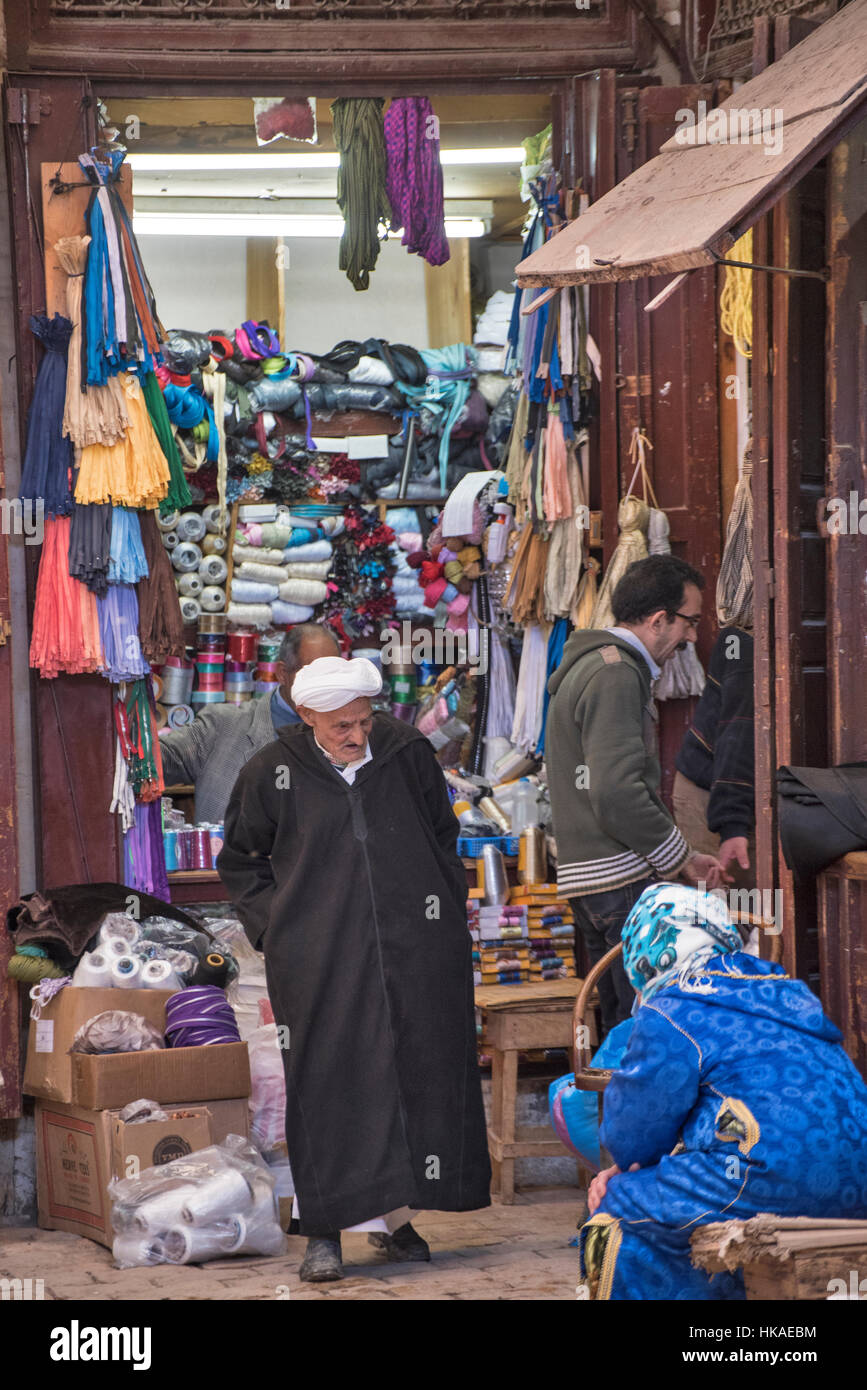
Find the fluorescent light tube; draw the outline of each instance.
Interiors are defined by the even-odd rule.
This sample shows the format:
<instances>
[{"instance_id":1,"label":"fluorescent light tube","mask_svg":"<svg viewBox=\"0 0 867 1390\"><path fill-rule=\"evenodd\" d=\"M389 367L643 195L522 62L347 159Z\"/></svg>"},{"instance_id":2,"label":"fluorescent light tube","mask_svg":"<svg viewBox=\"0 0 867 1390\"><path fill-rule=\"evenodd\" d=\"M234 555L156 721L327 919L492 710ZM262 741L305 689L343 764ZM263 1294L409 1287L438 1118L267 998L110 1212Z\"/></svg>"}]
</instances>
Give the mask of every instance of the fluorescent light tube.
<instances>
[{"instance_id":1,"label":"fluorescent light tube","mask_svg":"<svg viewBox=\"0 0 867 1390\"><path fill-rule=\"evenodd\" d=\"M340 155L336 152L312 151L258 154L246 152L228 152L216 154L180 153L152 154L129 152L125 162L135 171L164 173L181 172L260 171L293 169L304 170L338 168ZM441 165L523 164L525 156L523 148L519 146L507 148L489 148L473 150L440 150Z\"/></svg>"},{"instance_id":2,"label":"fluorescent light tube","mask_svg":"<svg viewBox=\"0 0 867 1390\"><path fill-rule=\"evenodd\" d=\"M306 216L302 214L275 215L167 213L133 212L133 226L136 236L156 235L186 237L203 236L270 237L274 236L338 238L343 235L344 223L340 216ZM486 224L479 218L445 218L446 237L478 238L486 234ZM402 229L389 235L389 240L400 240Z\"/></svg>"}]
</instances>

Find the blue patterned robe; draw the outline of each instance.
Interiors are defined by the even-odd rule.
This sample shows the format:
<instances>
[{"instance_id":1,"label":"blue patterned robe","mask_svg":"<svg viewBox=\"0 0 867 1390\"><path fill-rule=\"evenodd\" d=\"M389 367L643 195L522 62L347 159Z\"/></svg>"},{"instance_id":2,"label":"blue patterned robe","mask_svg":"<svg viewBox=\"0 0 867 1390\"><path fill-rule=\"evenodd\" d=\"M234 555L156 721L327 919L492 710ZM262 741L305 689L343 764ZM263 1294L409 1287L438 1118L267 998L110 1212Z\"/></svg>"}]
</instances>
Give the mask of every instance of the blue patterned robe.
<instances>
[{"instance_id":1,"label":"blue patterned robe","mask_svg":"<svg viewBox=\"0 0 867 1390\"><path fill-rule=\"evenodd\" d=\"M605 1092L602 1140L623 1172L609 1181L605 1199L581 1232L582 1273L595 1298L656 1300L743 1299L742 1275L708 1275L690 1264L688 1239L697 1225L760 1214L867 1219L867 1087L840 1044L841 1035L805 984L787 977L781 967L740 952L714 957L697 978L663 988L639 1008L624 1060ZM694 988L710 984L711 993ZM639 1172L625 1171L636 1162Z\"/></svg>"}]
</instances>

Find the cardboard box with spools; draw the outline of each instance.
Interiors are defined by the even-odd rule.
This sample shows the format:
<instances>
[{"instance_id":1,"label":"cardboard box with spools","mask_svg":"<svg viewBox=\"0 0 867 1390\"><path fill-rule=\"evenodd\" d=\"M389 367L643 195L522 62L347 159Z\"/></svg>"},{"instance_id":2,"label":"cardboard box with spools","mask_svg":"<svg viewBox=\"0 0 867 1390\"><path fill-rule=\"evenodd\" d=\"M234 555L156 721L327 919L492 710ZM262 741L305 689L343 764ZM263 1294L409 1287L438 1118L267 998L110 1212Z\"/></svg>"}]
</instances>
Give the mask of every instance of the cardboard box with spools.
<instances>
[{"instance_id":1,"label":"cardboard box with spools","mask_svg":"<svg viewBox=\"0 0 867 1390\"><path fill-rule=\"evenodd\" d=\"M31 1020L23 1090L36 1098L38 1221L43 1228L68 1231L112 1245L108 1182L222 1141L230 1133L249 1136L248 1097L252 1086L246 1042L102 1055L68 1052L78 1029L97 1014L113 1008L137 1013L164 1031L167 991L68 987L42 1008L39 1020ZM124 1125L118 1114L125 1105L142 1098L158 1102L170 1117L168 1122L147 1121Z\"/></svg>"},{"instance_id":2,"label":"cardboard box with spools","mask_svg":"<svg viewBox=\"0 0 867 1390\"><path fill-rule=\"evenodd\" d=\"M47 1100L98 1110L119 1108L142 1096L165 1103L188 1104L190 1095L203 1100L232 1099L250 1095L250 1067L246 1042L104 1055L69 1053L77 1029L97 1014L112 1009L137 1012L163 1032L168 991L67 987L43 1007L39 1020L31 1020L23 1085L25 1093Z\"/></svg>"},{"instance_id":3,"label":"cardboard box with spools","mask_svg":"<svg viewBox=\"0 0 867 1390\"><path fill-rule=\"evenodd\" d=\"M114 1235L111 1225L111 1203L106 1186L112 1178L131 1177L147 1169L223 1141L229 1133L249 1137L246 1097L228 1100L207 1100L187 1103L182 1107L165 1107L170 1120L124 1124L117 1110L99 1110L38 1100L35 1110L38 1216L39 1227L82 1235L111 1247ZM201 1048L201 1052L219 1052L220 1047Z\"/></svg>"}]
</instances>

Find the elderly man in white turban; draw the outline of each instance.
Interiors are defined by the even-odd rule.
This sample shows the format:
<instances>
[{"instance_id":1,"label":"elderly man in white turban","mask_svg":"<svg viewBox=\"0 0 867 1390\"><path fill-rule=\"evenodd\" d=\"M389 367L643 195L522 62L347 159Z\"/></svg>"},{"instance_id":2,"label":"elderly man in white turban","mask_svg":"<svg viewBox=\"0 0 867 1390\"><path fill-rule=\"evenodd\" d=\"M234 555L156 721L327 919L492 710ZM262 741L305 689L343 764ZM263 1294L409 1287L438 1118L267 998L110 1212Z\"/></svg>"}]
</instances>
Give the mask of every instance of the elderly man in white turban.
<instances>
[{"instance_id":1,"label":"elderly man in white turban","mask_svg":"<svg viewBox=\"0 0 867 1390\"><path fill-rule=\"evenodd\" d=\"M377 668L367 660L324 657L306 665L293 682L292 699L304 723L287 727L246 765L231 793L218 869L254 945L263 950L275 1022L286 1027L287 1139L295 1182L297 1229L309 1239L300 1277L311 1282L340 1278L343 1273L340 1232L360 1227L391 1260L428 1260L430 1248L409 1222L410 1210L467 1211L489 1205L490 1169L476 1050L470 939L466 919L466 883L456 847L458 825L433 748L419 731L370 705L383 686Z\"/></svg>"}]
</instances>

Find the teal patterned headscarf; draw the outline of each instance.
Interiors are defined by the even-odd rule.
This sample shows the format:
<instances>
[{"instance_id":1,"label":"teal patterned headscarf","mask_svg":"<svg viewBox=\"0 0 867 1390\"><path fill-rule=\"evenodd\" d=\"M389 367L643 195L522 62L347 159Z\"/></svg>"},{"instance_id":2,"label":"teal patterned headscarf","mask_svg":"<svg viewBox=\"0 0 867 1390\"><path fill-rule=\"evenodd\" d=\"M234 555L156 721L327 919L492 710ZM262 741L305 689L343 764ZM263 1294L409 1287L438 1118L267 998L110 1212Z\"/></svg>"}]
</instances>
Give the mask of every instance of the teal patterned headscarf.
<instances>
[{"instance_id":1,"label":"teal patterned headscarf","mask_svg":"<svg viewBox=\"0 0 867 1390\"><path fill-rule=\"evenodd\" d=\"M736 926L731 922L725 903L717 896L675 883L649 885L635 904L625 922L622 933L624 969L635 990L641 993L643 1003L664 986L677 980L684 988L702 989L698 984L689 985L688 981L715 955L742 950L742 938Z\"/></svg>"}]
</instances>

